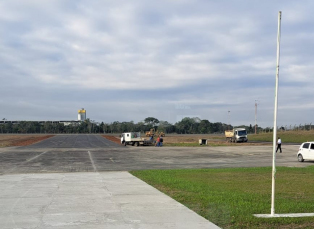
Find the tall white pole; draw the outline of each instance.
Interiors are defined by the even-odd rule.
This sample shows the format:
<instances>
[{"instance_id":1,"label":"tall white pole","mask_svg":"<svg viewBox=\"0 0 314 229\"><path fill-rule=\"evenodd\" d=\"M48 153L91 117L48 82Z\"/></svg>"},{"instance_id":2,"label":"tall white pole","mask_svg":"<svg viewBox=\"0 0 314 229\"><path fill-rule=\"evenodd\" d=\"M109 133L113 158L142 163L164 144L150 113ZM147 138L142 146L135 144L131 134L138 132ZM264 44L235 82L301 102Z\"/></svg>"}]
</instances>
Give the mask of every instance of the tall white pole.
<instances>
[{"instance_id":1,"label":"tall white pole","mask_svg":"<svg viewBox=\"0 0 314 229\"><path fill-rule=\"evenodd\" d=\"M281 21L281 11L279 11L278 16L278 26L277 45L277 56L276 73L276 77L275 96L274 117L274 121L273 138L273 154L272 173L272 187L271 206L271 215L273 216L275 213L275 181L276 169L275 165L276 153L277 133L277 118L278 98L278 90L279 74L279 70L280 50L280 41Z\"/></svg>"},{"instance_id":2,"label":"tall white pole","mask_svg":"<svg viewBox=\"0 0 314 229\"><path fill-rule=\"evenodd\" d=\"M257 134L257 100L255 100L255 134Z\"/></svg>"},{"instance_id":3,"label":"tall white pole","mask_svg":"<svg viewBox=\"0 0 314 229\"><path fill-rule=\"evenodd\" d=\"M229 131L230 123L230 111L228 111L228 129Z\"/></svg>"}]
</instances>

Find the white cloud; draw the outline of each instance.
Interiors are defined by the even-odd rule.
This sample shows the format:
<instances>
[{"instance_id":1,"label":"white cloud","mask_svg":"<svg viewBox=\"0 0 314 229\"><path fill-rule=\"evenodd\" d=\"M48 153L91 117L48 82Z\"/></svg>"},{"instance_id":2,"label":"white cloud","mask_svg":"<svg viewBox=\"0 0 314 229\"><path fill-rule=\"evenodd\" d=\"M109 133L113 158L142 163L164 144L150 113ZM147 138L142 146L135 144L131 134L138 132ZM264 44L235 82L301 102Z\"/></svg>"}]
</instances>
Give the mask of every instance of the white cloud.
<instances>
[{"instance_id":1,"label":"white cloud","mask_svg":"<svg viewBox=\"0 0 314 229\"><path fill-rule=\"evenodd\" d=\"M80 102L90 104L90 109L100 111L103 115L97 115L98 119L124 118L120 113L128 109L130 119L138 121L148 116L160 115L160 119L174 118L178 115L174 104L182 103L190 106L194 113L216 121L225 121L218 118L228 110L232 110L234 124L244 124L251 121L255 98L262 101L265 116L262 121L267 125L272 122L273 96L275 79L277 18L278 10L283 10L282 25L280 83L279 101L284 102L285 115L290 112L286 119L298 120L299 116L291 111L297 107L304 107L304 100L312 107L307 99L313 96L310 84L310 78L313 71L313 56L311 51L314 47L313 18L311 10L314 4L308 0L301 4L293 1L264 2L256 1L219 2L215 1L152 1L148 2L139 0L130 2L120 1L66 1L12 1L0 2L0 29L2 36L0 40L0 78L4 83L0 87L0 91L5 91L7 85L17 92L29 87L46 88L40 100L30 92L27 98L19 94L7 96L7 100L13 103L17 100L26 104L35 104L32 109L38 110L45 104L41 101L46 99L54 107L64 106L59 97L54 100L52 95L44 95L55 91L62 92L66 90L68 94L62 99L75 106L84 107ZM84 102L77 99L77 89L83 95L92 93L93 97L84 96ZM102 102L95 102L92 98L102 98L102 93L108 93L110 100L104 98ZM161 106L168 112L158 112ZM109 108L112 114L105 113ZM13 107L6 105L7 110ZM311 114L308 110L308 120Z\"/></svg>"}]
</instances>

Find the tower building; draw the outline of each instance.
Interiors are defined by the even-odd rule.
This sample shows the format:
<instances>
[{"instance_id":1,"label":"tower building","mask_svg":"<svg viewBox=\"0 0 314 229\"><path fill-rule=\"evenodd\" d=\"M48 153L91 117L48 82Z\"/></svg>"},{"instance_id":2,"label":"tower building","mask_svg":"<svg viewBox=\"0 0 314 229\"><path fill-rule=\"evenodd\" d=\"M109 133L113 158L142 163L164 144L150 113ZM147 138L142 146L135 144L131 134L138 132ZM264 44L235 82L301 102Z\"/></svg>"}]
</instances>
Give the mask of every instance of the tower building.
<instances>
[{"instance_id":1,"label":"tower building","mask_svg":"<svg viewBox=\"0 0 314 229\"><path fill-rule=\"evenodd\" d=\"M83 107L82 109L78 110L78 121L82 121L86 120L86 111Z\"/></svg>"}]
</instances>

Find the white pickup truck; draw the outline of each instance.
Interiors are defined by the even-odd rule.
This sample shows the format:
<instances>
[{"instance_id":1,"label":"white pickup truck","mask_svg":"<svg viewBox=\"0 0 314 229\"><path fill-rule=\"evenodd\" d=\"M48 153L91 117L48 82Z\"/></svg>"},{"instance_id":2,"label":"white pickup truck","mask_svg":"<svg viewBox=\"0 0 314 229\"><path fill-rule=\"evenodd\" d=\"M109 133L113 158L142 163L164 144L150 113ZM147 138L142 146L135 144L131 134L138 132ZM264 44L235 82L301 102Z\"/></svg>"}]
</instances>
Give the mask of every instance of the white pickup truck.
<instances>
[{"instance_id":1,"label":"white pickup truck","mask_svg":"<svg viewBox=\"0 0 314 229\"><path fill-rule=\"evenodd\" d=\"M154 139L152 137L149 139L141 138L141 133L139 132L125 132L127 133L122 133L121 138L121 144L126 145L124 146L128 145L137 146L142 145L146 146L147 145L153 145L154 143Z\"/></svg>"}]
</instances>

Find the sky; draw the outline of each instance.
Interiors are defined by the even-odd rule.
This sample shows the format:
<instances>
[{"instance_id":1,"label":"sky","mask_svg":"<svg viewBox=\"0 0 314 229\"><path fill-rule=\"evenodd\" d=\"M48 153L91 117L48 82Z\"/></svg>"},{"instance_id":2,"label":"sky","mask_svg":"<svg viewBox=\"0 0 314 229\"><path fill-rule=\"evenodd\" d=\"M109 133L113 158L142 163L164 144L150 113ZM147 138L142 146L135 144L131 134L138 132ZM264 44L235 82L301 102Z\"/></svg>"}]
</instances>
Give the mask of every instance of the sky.
<instances>
[{"instance_id":1,"label":"sky","mask_svg":"<svg viewBox=\"0 0 314 229\"><path fill-rule=\"evenodd\" d=\"M282 10L280 49L277 126L292 126L314 122L314 91L311 85L314 69L314 13L314 1L306 0L301 1L283 0L274 1L240 0L235 1L197 0L152 0L108 1L94 0L53 0L49 1L33 0L0 0L0 119L35 121L77 120L78 110L84 108L89 119L105 123L131 121L137 123L148 117L153 117L173 124L185 117L196 117L213 122L219 122L235 125L255 125L255 120L260 127L270 127L274 125L274 114L278 23L278 12Z\"/></svg>"}]
</instances>

